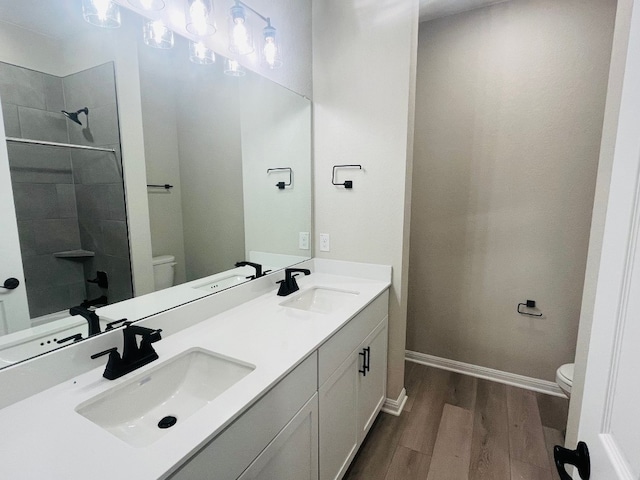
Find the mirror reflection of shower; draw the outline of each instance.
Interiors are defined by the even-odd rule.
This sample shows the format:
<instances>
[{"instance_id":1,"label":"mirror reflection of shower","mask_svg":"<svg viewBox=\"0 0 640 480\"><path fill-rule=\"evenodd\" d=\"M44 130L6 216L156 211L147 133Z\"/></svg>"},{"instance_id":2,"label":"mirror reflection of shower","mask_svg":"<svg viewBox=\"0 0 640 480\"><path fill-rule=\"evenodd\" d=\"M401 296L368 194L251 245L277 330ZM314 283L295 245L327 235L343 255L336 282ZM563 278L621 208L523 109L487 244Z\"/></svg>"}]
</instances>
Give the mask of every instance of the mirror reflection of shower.
<instances>
[{"instance_id":1,"label":"mirror reflection of shower","mask_svg":"<svg viewBox=\"0 0 640 480\"><path fill-rule=\"evenodd\" d=\"M87 107L85 107L80 109L75 112L68 112L64 110L61 111L67 118L76 123L79 125L83 126L82 122L79 119L79 115L80 113L84 113L86 115L87 119L87 125L88 123L88 115L89 111Z\"/></svg>"},{"instance_id":2,"label":"mirror reflection of shower","mask_svg":"<svg viewBox=\"0 0 640 480\"><path fill-rule=\"evenodd\" d=\"M25 328L47 328L60 320L74 325L79 324L83 339L88 335L86 321L69 315L70 307L95 308L133 297L121 156L114 68L111 62L68 74L62 77L0 61L0 100L5 111L17 111L19 115L4 117L5 128L8 133L7 149L28 307L28 318L14 330L12 323L6 330L9 334ZM89 108L98 130L89 138Z\"/></svg>"}]
</instances>

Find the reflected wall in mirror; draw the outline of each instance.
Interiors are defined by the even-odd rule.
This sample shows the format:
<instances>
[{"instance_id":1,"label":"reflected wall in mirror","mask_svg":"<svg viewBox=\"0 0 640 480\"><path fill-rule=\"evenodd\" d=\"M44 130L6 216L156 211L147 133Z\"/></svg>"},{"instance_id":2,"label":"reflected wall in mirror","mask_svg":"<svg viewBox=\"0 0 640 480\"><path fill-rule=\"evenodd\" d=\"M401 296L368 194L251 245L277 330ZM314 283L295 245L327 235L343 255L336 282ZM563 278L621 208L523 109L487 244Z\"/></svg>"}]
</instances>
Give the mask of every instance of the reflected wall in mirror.
<instances>
[{"instance_id":1,"label":"reflected wall in mirror","mask_svg":"<svg viewBox=\"0 0 640 480\"><path fill-rule=\"evenodd\" d=\"M124 9L121 29L100 29L82 21L81 1L0 0L0 95L6 137L39 141L36 145L9 139L0 150L0 201L16 207L0 212L0 221L7 226L0 235L1 275L22 280L17 290L0 289L0 368L59 347L58 341L68 338L66 344L88 336L88 322L79 316L68 316L70 306L98 307L103 332L108 323L126 316L134 320L243 282L255 271L250 267L234 268L237 261L247 260L263 264L265 269L279 269L309 257L310 250L299 250L299 233L311 231L310 168L310 100L249 71L241 78L224 76L221 57L214 65L196 65L188 61L188 40L178 36L173 50L156 50L144 45L141 34L142 17ZM154 263L168 270L172 278L163 285L154 283ZM124 298L149 294L143 308L130 309ZM161 292L149 293L169 285L177 285ZM290 173L269 168L291 167ZM283 189L277 188L279 182L291 183Z\"/></svg>"}]
</instances>

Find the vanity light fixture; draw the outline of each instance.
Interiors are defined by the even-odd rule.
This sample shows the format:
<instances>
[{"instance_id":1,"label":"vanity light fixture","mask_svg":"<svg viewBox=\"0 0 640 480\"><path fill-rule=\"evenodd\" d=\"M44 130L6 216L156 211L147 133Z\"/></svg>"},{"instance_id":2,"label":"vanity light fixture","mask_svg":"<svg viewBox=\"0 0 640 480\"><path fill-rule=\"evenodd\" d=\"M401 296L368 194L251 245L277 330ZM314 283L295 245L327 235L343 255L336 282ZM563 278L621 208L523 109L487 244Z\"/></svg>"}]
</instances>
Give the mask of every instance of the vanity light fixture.
<instances>
[{"instance_id":1,"label":"vanity light fixture","mask_svg":"<svg viewBox=\"0 0 640 480\"><path fill-rule=\"evenodd\" d=\"M280 67L283 63L281 57L280 50L276 36L276 29L272 26L270 18L264 16L248 5L240 0L235 0L235 5L231 7L231 11L230 18L231 22L229 30L230 38L230 44L229 48L232 53L239 55L247 55L253 52L254 48L250 26L247 22L246 10L249 11L266 23L262 33L264 43L261 54L264 63L268 68L273 69Z\"/></svg>"},{"instance_id":2,"label":"vanity light fixture","mask_svg":"<svg viewBox=\"0 0 640 480\"><path fill-rule=\"evenodd\" d=\"M140 9L147 11L158 11L162 10L165 6L165 0L128 0L128 3L134 7Z\"/></svg>"},{"instance_id":3,"label":"vanity light fixture","mask_svg":"<svg viewBox=\"0 0 640 480\"><path fill-rule=\"evenodd\" d=\"M121 24L121 20L119 7L112 0L82 0L83 18L89 23L93 25L105 28L118 28Z\"/></svg>"},{"instance_id":4,"label":"vanity light fixture","mask_svg":"<svg viewBox=\"0 0 640 480\"><path fill-rule=\"evenodd\" d=\"M203 37L212 35L217 31L213 16L213 5L211 0L188 0L186 6L186 28L188 32L199 37Z\"/></svg>"},{"instance_id":5,"label":"vanity light fixture","mask_svg":"<svg viewBox=\"0 0 640 480\"><path fill-rule=\"evenodd\" d=\"M197 42L189 41L189 57L191 62L204 65L211 64L215 63L215 53L205 45L201 42Z\"/></svg>"},{"instance_id":6,"label":"vanity light fixture","mask_svg":"<svg viewBox=\"0 0 640 480\"><path fill-rule=\"evenodd\" d=\"M270 25L270 19L267 19L267 26L263 29L264 45L262 52L264 62L268 68L273 69L279 68L283 63L281 58L279 46L276 37L276 29Z\"/></svg>"},{"instance_id":7,"label":"vanity light fixture","mask_svg":"<svg viewBox=\"0 0 640 480\"><path fill-rule=\"evenodd\" d=\"M245 8L246 5L239 1L236 1L235 5L231 7L230 14L229 37L229 50L233 53L239 55L247 55L252 53L255 49L253 43L253 38L251 26L247 22Z\"/></svg>"},{"instance_id":8,"label":"vanity light fixture","mask_svg":"<svg viewBox=\"0 0 640 480\"><path fill-rule=\"evenodd\" d=\"M149 20L144 23L143 29L144 41L146 45L156 48L163 49L169 49L173 47L174 43L174 34L162 21L156 20Z\"/></svg>"},{"instance_id":9,"label":"vanity light fixture","mask_svg":"<svg viewBox=\"0 0 640 480\"><path fill-rule=\"evenodd\" d=\"M225 62L224 74L231 76L238 77L244 76L246 73L242 66L241 66L237 60L232 58L228 58Z\"/></svg>"}]
</instances>

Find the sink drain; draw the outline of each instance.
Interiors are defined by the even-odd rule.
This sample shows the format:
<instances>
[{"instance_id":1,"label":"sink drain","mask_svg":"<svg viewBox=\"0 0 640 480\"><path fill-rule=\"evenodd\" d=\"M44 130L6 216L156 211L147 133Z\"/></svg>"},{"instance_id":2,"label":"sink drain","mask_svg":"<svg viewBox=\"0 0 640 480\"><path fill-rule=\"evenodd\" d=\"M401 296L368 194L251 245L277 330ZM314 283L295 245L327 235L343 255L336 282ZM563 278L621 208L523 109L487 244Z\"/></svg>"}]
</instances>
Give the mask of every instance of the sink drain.
<instances>
[{"instance_id":1,"label":"sink drain","mask_svg":"<svg viewBox=\"0 0 640 480\"><path fill-rule=\"evenodd\" d=\"M158 427L162 429L166 429L171 427L177 423L177 418L174 416L165 416L165 417L161 419L158 423Z\"/></svg>"}]
</instances>

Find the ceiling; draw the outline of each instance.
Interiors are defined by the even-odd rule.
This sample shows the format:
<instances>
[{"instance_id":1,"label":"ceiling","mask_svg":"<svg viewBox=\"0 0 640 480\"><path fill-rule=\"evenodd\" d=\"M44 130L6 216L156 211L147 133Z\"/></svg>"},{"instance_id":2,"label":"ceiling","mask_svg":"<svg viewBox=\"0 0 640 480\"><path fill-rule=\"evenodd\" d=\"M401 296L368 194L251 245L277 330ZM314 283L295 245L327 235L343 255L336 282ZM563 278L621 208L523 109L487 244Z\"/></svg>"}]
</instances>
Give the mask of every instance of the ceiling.
<instances>
[{"instance_id":1,"label":"ceiling","mask_svg":"<svg viewBox=\"0 0 640 480\"><path fill-rule=\"evenodd\" d=\"M501 3L508 0L420 0L420 21L422 22L478 8L497 3Z\"/></svg>"}]
</instances>

